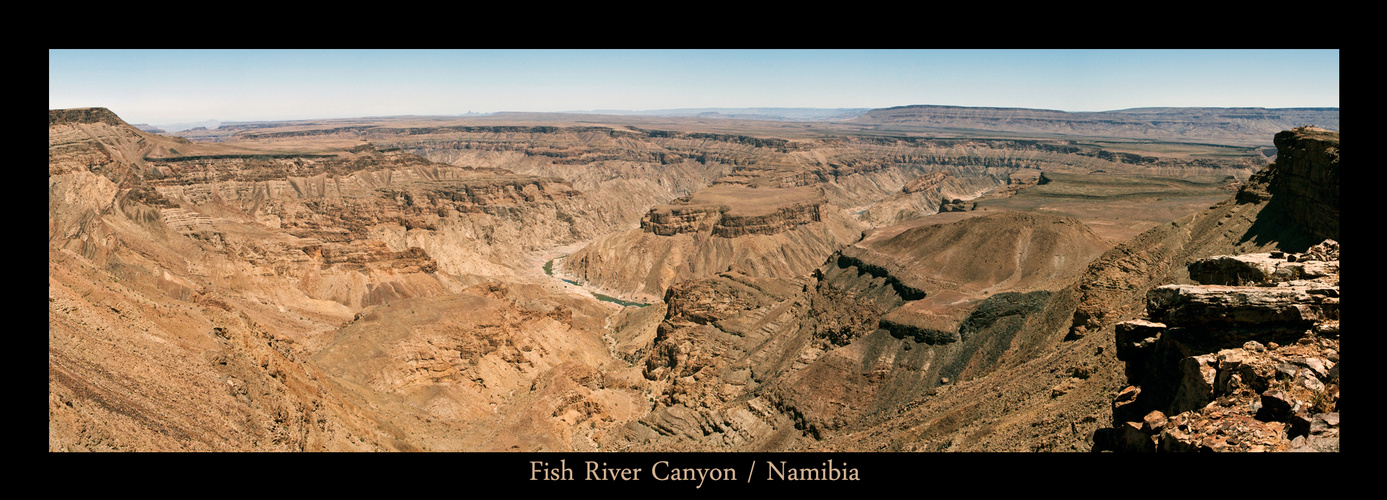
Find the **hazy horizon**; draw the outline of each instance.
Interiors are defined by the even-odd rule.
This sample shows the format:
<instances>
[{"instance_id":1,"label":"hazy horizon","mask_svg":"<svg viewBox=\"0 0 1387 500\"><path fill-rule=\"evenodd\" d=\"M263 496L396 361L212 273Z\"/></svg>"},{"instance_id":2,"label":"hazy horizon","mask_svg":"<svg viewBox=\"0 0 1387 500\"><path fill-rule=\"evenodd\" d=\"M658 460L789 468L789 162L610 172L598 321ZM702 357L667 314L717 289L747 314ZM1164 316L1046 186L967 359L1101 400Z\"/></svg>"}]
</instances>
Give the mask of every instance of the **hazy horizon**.
<instances>
[{"instance_id":1,"label":"hazy horizon","mask_svg":"<svg viewBox=\"0 0 1387 500\"><path fill-rule=\"evenodd\" d=\"M131 123L162 125L211 121L231 122L510 112L643 111L710 108L731 109L758 108L870 109L915 105L1021 108L1084 112L1163 107L1338 108L1338 50L49 50L49 108L106 107Z\"/></svg>"}]
</instances>

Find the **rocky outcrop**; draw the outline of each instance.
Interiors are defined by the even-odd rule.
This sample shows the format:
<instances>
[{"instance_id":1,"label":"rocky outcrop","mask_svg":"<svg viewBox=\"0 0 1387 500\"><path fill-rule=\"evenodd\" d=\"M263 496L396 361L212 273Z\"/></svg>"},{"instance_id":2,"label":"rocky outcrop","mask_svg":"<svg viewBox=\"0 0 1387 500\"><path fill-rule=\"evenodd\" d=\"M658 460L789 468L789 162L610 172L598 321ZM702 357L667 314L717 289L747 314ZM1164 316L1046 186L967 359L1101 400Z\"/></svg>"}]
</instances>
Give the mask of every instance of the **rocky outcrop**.
<instances>
[{"instance_id":1,"label":"rocky outcrop","mask_svg":"<svg viewBox=\"0 0 1387 500\"><path fill-rule=\"evenodd\" d=\"M50 125L61 124L96 123L102 123L119 126L127 124L114 113L108 109L99 107L91 108L55 109L50 110Z\"/></svg>"},{"instance_id":2,"label":"rocky outcrop","mask_svg":"<svg viewBox=\"0 0 1387 500\"><path fill-rule=\"evenodd\" d=\"M926 294L922 286L918 288L904 283L899 276L909 274L897 269L893 270L889 269L895 267L888 262L879 262L868 257L872 261L865 261L858 256L863 253L855 247L849 247L835 256L833 262L839 269L852 268L859 274L866 274L883 280L886 285L890 286L894 293L904 300L917 300L925 298Z\"/></svg>"},{"instance_id":3,"label":"rocky outcrop","mask_svg":"<svg viewBox=\"0 0 1387 500\"><path fill-rule=\"evenodd\" d=\"M794 189L749 189L726 186L719 187L677 200L673 204L654 207L642 218L641 227L644 231L663 236L671 236L684 233L702 233L725 238L732 238L753 234L772 235L788 231L798 226L821 221L825 201L817 189L808 188ZM720 203L703 201L714 198L724 201Z\"/></svg>"},{"instance_id":4,"label":"rocky outcrop","mask_svg":"<svg viewBox=\"0 0 1387 500\"><path fill-rule=\"evenodd\" d=\"M1269 282L1319 278L1338 273L1337 243L1311 248L1314 250L1332 246L1332 252L1317 253L1307 253L1306 257L1279 251L1267 253L1232 256L1218 256L1197 261L1187 266L1191 279L1197 282L1212 285L1243 286Z\"/></svg>"},{"instance_id":5,"label":"rocky outcrop","mask_svg":"<svg viewBox=\"0 0 1387 500\"><path fill-rule=\"evenodd\" d=\"M744 235L755 234L773 235L787 231L797 226L821 221L821 210L824 205L819 203L797 203L776 208L774 212L762 215L724 215L712 228L711 235L727 238L733 238Z\"/></svg>"},{"instance_id":6,"label":"rocky outcrop","mask_svg":"<svg viewBox=\"0 0 1387 500\"><path fill-rule=\"evenodd\" d=\"M1220 326L1233 327L1252 325L1267 328L1279 325L1288 328L1303 328L1320 320L1337 317L1337 301L1325 302L1326 298L1337 298L1337 289L1306 286L1277 288L1239 287L1227 287L1215 285L1166 285L1148 292L1148 312L1153 320L1177 325L1197 322L1206 327Z\"/></svg>"},{"instance_id":7,"label":"rocky outcrop","mask_svg":"<svg viewBox=\"0 0 1387 500\"><path fill-rule=\"evenodd\" d=\"M918 343L923 343L932 345L953 343L960 340L959 332L948 329L938 329L919 326L918 324L904 323L899 323L886 318L879 319L878 327L887 331L894 337L900 339L909 338Z\"/></svg>"},{"instance_id":8,"label":"rocky outcrop","mask_svg":"<svg viewBox=\"0 0 1387 500\"><path fill-rule=\"evenodd\" d=\"M962 199L942 200L938 210L939 213L950 212L961 212L974 210L977 204L974 202L970 203Z\"/></svg>"},{"instance_id":9,"label":"rocky outcrop","mask_svg":"<svg viewBox=\"0 0 1387 500\"><path fill-rule=\"evenodd\" d=\"M1339 155L1339 133L1315 127L1302 127L1277 134L1275 138L1278 153L1276 163L1250 179L1249 184L1265 184L1266 192L1272 197L1284 200L1284 210L1296 224L1310 229L1313 237L1320 239L1339 239L1340 188ZM1257 188L1252 186L1244 196L1249 196Z\"/></svg>"},{"instance_id":10,"label":"rocky outcrop","mask_svg":"<svg viewBox=\"0 0 1387 500\"><path fill-rule=\"evenodd\" d=\"M939 171L923 175L905 184L902 188L902 192L907 193L917 193L936 186L950 175L948 172Z\"/></svg>"},{"instance_id":11,"label":"rocky outcrop","mask_svg":"<svg viewBox=\"0 0 1387 500\"><path fill-rule=\"evenodd\" d=\"M1117 357L1125 362L1129 386L1114 398L1113 427L1095 434L1095 449L1130 451L1338 451L1339 319L1338 262L1316 260L1332 271L1311 278L1293 273L1267 273L1255 286L1203 285L1168 285L1149 291L1146 318L1117 324L1116 337ZM1224 268L1232 257L1222 256L1190 263L1191 269ZM1329 240L1306 254L1329 257L1337 252L1337 243ZM1221 283L1229 281L1225 275L1199 273ZM1251 261L1263 265L1268 257L1256 256Z\"/></svg>"},{"instance_id":12,"label":"rocky outcrop","mask_svg":"<svg viewBox=\"0 0 1387 500\"><path fill-rule=\"evenodd\" d=\"M1337 233L1338 168L1337 153L1337 133L1308 128L1278 133L1277 144L1286 148L1286 153L1247 180L1232 199L1221 202L1202 212L1153 228L1122 244L1100 257L1079 282L1081 301L1072 318L1071 339L1108 326L1125 314L1140 314L1130 308L1140 303L1150 289L1195 275L1212 279L1214 274L1224 274L1218 283L1245 284L1255 279L1265 279L1266 273L1321 273L1317 265L1290 265L1291 258L1279 263L1260 262L1274 253L1300 252ZM1186 263L1220 254L1241 256L1208 262L1188 269ZM1319 151L1317 159L1297 151ZM1322 200L1324 204L1308 203L1304 200ZM1303 172L1292 176L1291 169Z\"/></svg>"},{"instance_id":13,"label":"rocky outcrop","mask_svg":"<svg viewBox=\"0 0 1387 500\"><path fill-rule=\"evenodd\" d=\"M888 448L1018 450L1081 443L1103 405L1065 401L1114 385L1095 360L1097 335L1056 348L1076 294L1062 289L1105 242L1071 218L977 210L866 233L871 242L834 256L865 234L862 222L918 217L1009 183L1017 189L1038 178L1041 166L1079 162L1066 176L1148 159L1049 141L900 137L785 139L585 126L361 127L351 122L279 128L252 141L189 144L78 114L50 127L50 449L149 450L470 450L475 451L784 450L837 437L905 436ZM543 275L524 253L595 238L593 245L553 262L557 276L590 283L628 285L657 303L640 309L599 302ZM1033 363L1039 355L1065 351L1064 365ZM1313 417L1308 436L1323 436L1330 417ZM880 220L868 208L899 194ZM1306 277L1316 272L1309 263L1278 275ZM993 386L996 373L1022 381Z\"/></svg>"},{"instance_id":14,"label":"rocky outcrop","mask_svg":"<svg viewBox=\"0 0 1387 500\"><path fill-rule=\"evenodd\" d=\"M50 450L290 451L594 449L592 435L634 419L646 410L640 374L632 367L597 372L593 367L616 361L602 336L612 305L538 285L490 283L468 288L490 273L523 283L524 251L607 232L612 219L585 204L582 194L560 179L487 168L440 165L400 150L345 141L295 144L194 144L135 130L102 110L51 112L49 162ZM522 428L499 441L476 429Z\"/></svg>"},{"instance_id":15,"label":"rocky outcrop","mask_svg":"<svg viewBox=\"0 0 1387 500\"><path fill-rule=\"evenodd\" d=\"M730 208L724 205L716 206L671 206L652 208L648 214L641 219L641 229L657 235L668 236L683 233L690 233L709 232L721 221L722 217Z\"/></svg>"},{"instance_id":16,"label":"rocky outcrop","mask_svg":"<svg viewBox=\"0 0 1387 500\"><path fill-rule=\"evenodd\" d=\"M751 187L737 184L719 184L653 208L643 217L641 228L599 238L586 247L554 263L555 274L585 284L591 284L635 300L659 300L672 285L683 280L705 278L734 268L743 274L760 277L803 277L822 264L829 255L860 237L862 227L825 200L821 185L784 188Z\"/></svg>"},{"instance_id":17,"label":"rocky outcrop","mask_svg":"<svg viewBox=\"0 0 1387 500\"><path fill-rule=\"evenodd\" d=\"M611 295L641 301L658 301L672 285L685 280L706 278L733 268L749 276L794 278L808 275L834 252L861 236L861 228L829 205L822 211L808 209L777 211L761 215L740 216L735 209L724 214L721 210L693 211L663 217L657 212L651 220L666 220L668 224L648 223L644 228L608 235L555 262L554 275L611 291ZM816 213L823 214L822 220L808 220Z\"/></svg>"}]
</instances>

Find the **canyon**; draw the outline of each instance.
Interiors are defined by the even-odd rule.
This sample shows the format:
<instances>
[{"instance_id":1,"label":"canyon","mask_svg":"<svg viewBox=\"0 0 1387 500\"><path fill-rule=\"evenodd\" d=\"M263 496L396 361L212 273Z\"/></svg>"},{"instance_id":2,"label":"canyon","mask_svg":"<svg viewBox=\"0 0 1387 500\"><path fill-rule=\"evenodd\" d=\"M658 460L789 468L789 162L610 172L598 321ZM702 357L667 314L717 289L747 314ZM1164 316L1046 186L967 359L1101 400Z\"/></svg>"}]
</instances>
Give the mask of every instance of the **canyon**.
<instances>
[{"instance_id":1,"label":"canyon","mask_svg":"<svg viewBox=\"0 0 1387 500\"><path fill-rule=\"evenodd\" d=\"M49 110L49 451L1036 451L1337 449L1338 327L1338 131L1276 122L1312 118L1337 129L1337 110L1128 110L1122 116L981 108L905 107L805 123L727 118L514 113L471 117L407 117L238 124L165 135L138 130L105 108ZM1185 341L1192 331L1256 329L1197 321L1216 314L1172 305L1167 286L1233 286L1288 292L1319 308L1315 319L1217 345ZM1221 403L1270 439L1210 442L1210 407ZM1209 262L1241 255L1281 255L1281 263L1237 266L1249 282L1229 283ZM1209 385L1201 396L1176 396L1166 384ZM1133 126L1136 115L1183 131ZM1301 256L1296 271L1286 271L1285 255Z\"/></svg>"}]
</instances>

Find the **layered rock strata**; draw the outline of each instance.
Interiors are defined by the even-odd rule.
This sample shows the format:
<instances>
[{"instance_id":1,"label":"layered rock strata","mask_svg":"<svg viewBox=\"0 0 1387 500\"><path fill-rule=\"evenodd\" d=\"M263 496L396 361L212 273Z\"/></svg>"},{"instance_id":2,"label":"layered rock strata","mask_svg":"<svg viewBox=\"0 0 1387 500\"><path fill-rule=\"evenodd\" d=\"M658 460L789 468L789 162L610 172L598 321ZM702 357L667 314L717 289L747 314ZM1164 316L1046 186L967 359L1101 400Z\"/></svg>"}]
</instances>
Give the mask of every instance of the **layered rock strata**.
<instances>
[{"instance_id":1,"label":"layered rock strata","mask_svg":"<svg viewBox=\"0 0 1387 500\"><path fill-rule=\"evenodd\" d=\"M1338 133L1301 128L1278 134L1279 142L1288 152L1250 178L1233 198L1216 204L1201 212L1149 230L1121 244L1098 259L1079 283L1080 303L1073 315L1070 337L1074 338L1111 326L1124 316L1129 318L1142 312L1132 306L1143 302L1147 291L1158 286L1178 281L1221 265L1215 261L1196 268L1186 268L1186 263L1220 254L1236 255L1302 252L1326 239L1337 239L1337 217L1331 226L1296 217L1297 206L1306 206L1297 196L1289 195L1284 180L1289 177L1305 179L1294 189L1309 193L1305 199L1325 200L1336 199L1339 185L1337 161L1304 159L1298 163L1336 167L1319 169L1315 176L1288 176L1297 156L1290 151L1317 148L1327 156L1331 149L1315 145L1337 144ZM1246 269L1247 276L1234 277L1233 281L1246 281L1252 274L1263 275L1265 271L1253 270L1264 266L1253 266ZM1246 261L1256 257L1239 257Z\"/></svg>"},{"instance_id":2,"label":"layered rock strata","mask_svg":"<svg viewBox=\"0 0 1387 500\"><path fill-rule=\"evenodd\" d=\"M1091 263L1078 280L1067 283L1050 296L1042 310L1028 317L994 370L983 378L936 386L930 395L886 412L865 414L862 420L799 449L822 451L847 449L905 451L1022 451L1115 449L1122 438L1137 444L1129 449L1156 449L1156 442L1146 430L1173 427L1180 433L1200 432L1203 437L1238 431L1245 438L1208 441L1212 449L1269 449L1251 447L1258 433L1273 435L1265 426L1287 427L1284 422L1261 421L1244 413L1183 413L1174 418L1146 411L1113 427L1113 400L1132 401L1142 388L1130 385L1124 372L1128 364L1117 358L1131 356L1126 347L1113 348L1119 333L1139 347L1156 332L1183 328L1157 324L1140 333L1115 332L1114 324L1145 314L1147 292L1164 284L1190 282L1191 270L1185 264L1212 256L1254 253L1283 262L1262 274L1294 277L1299 270L1310 276L1321 263L1308 259L1300 270L1286 266L1293 251L1316 255L1329 252L1306 251L1322 239L1310 241L1309 229L1291 220L1284 204L1271 196L1264 180L1244 184L1237 198L1215 203L1204 210L1157 225L1118 245ZM1338 328L1333 322L1309 328L1319 334L1320 340L1263 340L1247 347L1268 349L1273 341L1288 364L1296 356L1337 361L1337 351L1329 352L1322 341ZM1320 413L1293 425L1306 431L1302 441L1311 445L1337 434L1337 413ZM1296 405L1276 395L1260 399L1280 412ZM1046 173L1051 182L1021 196L1067 183L1066 175ZM1235 270L1222 280L1247 281L1248 270L1225 266ZM1220 267L1206 263L1207 274ZM1303 261L1297 252L1293 265ZM1089 190L1072 194L1093 195ZM1262 196L1243 196L1250 191Z\"/></svg>"},{"instance_id":3,"label":"layered rock strata","mask_svg":"<svg viewBox=\"0 0 1387 500\"><path fill-rule=\"evenodd\" d=\"M827 439L871 415L887 414L965 381L974 380L1013 360L1017 350L1028 352L1041 341L1025 332L1055 296L1043 288L1075 273L1105 245L1074 220L1020 213L1004 213L867 240L836 254L806 279L755 277L734 271L674 284L666 294L667 313L644 360L644 374L663 394L651 415L627 426L614 446L636 450L764 449L781 445L792 430L815 439ZM983 277L958 270L972 258L989 258L981 253L1005 257L1018 266L1005 273ZM1074 257L1055 259L1057 252Z\"/></svg>"},{"instance_id":4,"label":"layered rock strata","mask_svg":"<svg viewBox=\"0 0 1387 500\"><path fill-rule=\"evenodd\" d=\"M1338 451L1339 307L1337 244L1330 239L1306 253L1328 261L1268 262L1276 260L1264 255L1243 257L1247 269L1269 264L1276 268L1299 269L1312 262L1325 272L1310 278L1295 272L1271 272L1255 286L1211 285L1167 285L1148 292L1147 319L1118 323L1116 330L1117 356L1126 363L1128 386L1114 399L1113 427L1095 434L1095 449L1130 451ZM1228 268L1227 261L1236 257L1221 256L1190 263L1190 269ZM1230 274L1200 273L1216 283L1242 279L1243 271Z\"/></svg>"},{"instance_id":5,"label":"layered rock strata","mask_svg":"<svg viewBox=\"0 0 1387 500\"><path fill-rule=\"evenodd\" d=\"M1264 169L1248 181L1254 187L1239 194L1242 199L1251 199L1271 197L1282 202L1289 217L1295 224L1310 229L1313 237L1320 239L1338 239L1340 206L1339 133L1315 127L1302 127L1277 133L1274 140L1278 153L1274 168Z\"/></svg>"},{"instance_id":6,"label":"layered rock strata","mask_svg":"<svg viewBox=\"0 0 1387 500\"><path fill-rule=\"evenodd\" d=\"M1059 429L1078 440L1097 411L1072 402L1107 380L1092 356L1096 336L1054 349L1075 299L1062 287L1087 259L1089 244L1106 245L1068 218L983 217L985 209L965 214L978 220L933 230L883 229L872 251L833 253L861 237L867 208L899 193L914 218L953 201L1076 159L1078 172L1150 160L1043 141L883 137L794 140L597 127L522 126L381 128L351 126L272 131L251 142L193 143L140 132L99 111L51 114L50 139L50 450L469 450L474 451L785 450L838 442L840 449L1057 449ZM624 308L567 291L518 255L634 226L653 206L718 209L683 213L592 245L605 256L570 257L595 280L614 269L647 278L654 306ZM886 448L867 441L828 441L856 432L858 436L904 435ZM1053 351L1070 353L1064 365L1034 358ZM729 179L706 192L694 192L726 174ZM997 371L1020 382L995 383Z\"/></svg>"},{"instance_id":7,"label":"layered rock strata","mask_svg":"<svg viewBox=\"0 0 1387 500\"><path fill-rule=\"evenodd\" d=\"M611 218L585 204L581 193L559 179L520 175L505 170L438 165L408 153L347 141L306 144L193 144L136 130L105 109L50 113L49 212L49 446L52 451L146 451L593 450L596 435L645 413L642 378L613 357L602 337L612 305L536 284L481 282L484 275L518 276L522 252L607 231ZM488 438L501 431L514 439Z\"/></svg>"},{"instance_id":8,"label":"layered rock strata","mask_svg":"<svg viewBox=\"0 0 1387 500\"><path fill-rule=\"evenodd\" d=\"M906 183L899 192L893 193L859 213L857 217L871 226L887 226L904 222L941 212L971 210L976 204L975 200L990 194L1005 196L1026 185L1009 180L1018 175L1018 171L998 169L973 169L954 167L949 170L938 170L924 174Z\"/></svg>"},{"instance_id":9,"label":"layered rock strata","mask_svg":"<svg viewBox=\"0 0 1387 500\"><path fill-rule=\"evenodd\" d=\"M710 232L717 223L721 221L722 217L730 208L724 205L717 206L675 206L652 209L641 221L641 229L660 236L671 236L682 233Z\"/></svg>"},{"instance_id":10,"label":"layered rock strata","mask_svg":"<svg viewBox=\"0 0 1387 500\"><path fill-rule=\"evenodd\" d=\"M671 236L682 233L692 233L705 232L717 237L732 238L749 234L775 234L787 231L797 226L820 221L822 204L811 203L797 204L779 207L773 212L765 215L747 216L727 215L731 208L725 205L713 206L669 206L652 209L641 221L641 228L656 235Z\"/></svg>"},{"instance_id":11,"label":"layered rock strata","mask_svg":"<svg viewBox=\"0 0 1387 500\"><path fill-rule=\"evenodd\" d=\"M1214 138L1252 143L1287 128L1309 122L1335 129L1339 126L1339 108L1143 108L1097 112L1072 112L1032 109L915 105L872 110L853 120L860 123L883 124L904 124L955 129L970 128L979 130L1089 135L1094 134L1155 139L1207 140Z\"/></svg>"},{"instance_id":12,"label":"layered rock strata","mask_svg":"<svg viewBox=\"0 0 1387 500\"><path fill-rule=\"evenodd\" d=\"M861 227L841 213L840 209L826 202L821 189L813 185L791 188L751 188L733 185L718 185L669 204L655 207L644 217L640 228L601 238L555 263L555 274L586 284L592 284L625 297L659 300L672 285L682 280L705 278L732 268L750 276L795 278L809 274L834 252L861 236Z\"/></svg>"}]
</instances>

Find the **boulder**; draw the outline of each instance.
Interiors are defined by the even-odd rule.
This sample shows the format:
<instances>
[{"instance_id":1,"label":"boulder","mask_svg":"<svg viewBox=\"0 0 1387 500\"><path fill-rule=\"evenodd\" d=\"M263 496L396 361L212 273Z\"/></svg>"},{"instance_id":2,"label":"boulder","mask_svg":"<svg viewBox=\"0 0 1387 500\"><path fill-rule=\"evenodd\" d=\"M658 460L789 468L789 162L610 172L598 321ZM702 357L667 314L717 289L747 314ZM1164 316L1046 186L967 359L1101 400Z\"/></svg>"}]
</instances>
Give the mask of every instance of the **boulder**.
<instances>
[{"instance_id":1,"label":"boulder","mask_svg":"<svg viewBox=\"0 0 1387 500\"><path fill-rule=\"evenodd\" d=\"M1173 326L1197 327L1242 326L1279 326L1308 329L1321 320L1338 319L1338 301L1325 301L1326 296L1337 295L1338 286L1274 287L1270 288L1185 285L1165 285L1151 290L1147 296L1147 310L1152 319Z\"/></svg>"}]
</instances>

